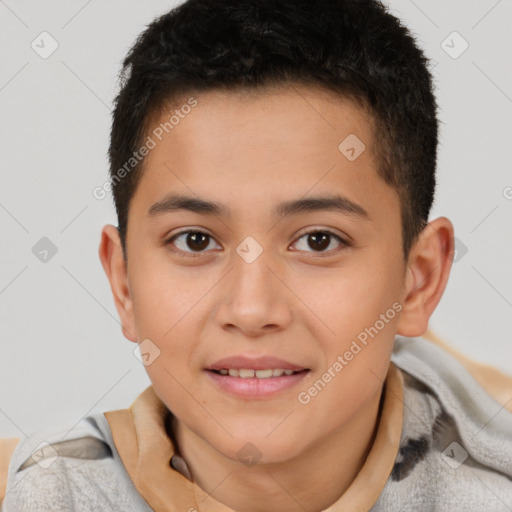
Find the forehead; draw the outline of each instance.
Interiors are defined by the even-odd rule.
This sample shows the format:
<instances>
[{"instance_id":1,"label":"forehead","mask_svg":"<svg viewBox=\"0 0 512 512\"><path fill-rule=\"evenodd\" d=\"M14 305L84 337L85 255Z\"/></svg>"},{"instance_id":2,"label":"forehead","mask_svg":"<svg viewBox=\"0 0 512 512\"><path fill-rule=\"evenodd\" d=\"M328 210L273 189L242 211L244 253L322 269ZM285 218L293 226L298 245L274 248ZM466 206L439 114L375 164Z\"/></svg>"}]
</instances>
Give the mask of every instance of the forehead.
<instances>
[{"instance_id":1,"label":"forehead","mask_svg":"<svg viewBox=\"0 0 512 512\"><path fill-rule=\"evenodd\" d=\"M155 144L145 159L137 200L144 203L147 212L156 201L164 199L164 193L175 192L225 204L229 199L231 213L250 210L250 205L268 205L269 209L275 211L275 204L305 196L311 193L332 195L337 192L372 206L381 195L393 193L377 174L378 161L373 138L373 121L370 115L354 103L324 89L293 85L265 89L229 91L215 90L184 96L163 110L159 118L154 121L148 133Z\"/></svg>"},{"instance_id":2,"label":"forehead","mask_svg":"<svg viewBox=\"0 0 512 512\"><path fill-rule=\"evenodd\" d=\"M159 142L165 137L164 144L158 144L161 150L164 145L179 152L181 143L186 141L189 156L194 157L193 149L200 149L202 153L209 152L209 156L217 159L232 157L235 152L249 151L259 145L261 159L272 154L278 155L291 149L294 153L287 156L291 159L295 154L299 159L304 153L327 152L338 157L340 151L350 149L350 142L344 149L338 146L348 135L359 153L364 146L367 157L374 157L373 130L373 118L355 102L318 86L313 87L296 84L285 85L260 87L256 89L241 88L233 90L216 89L182 97L160 111L160 116L152 118L152 133L156 134ZM151 160L160 155L163 151L153 151L146 160ZM345 157L354 157L349 153L345 152ZM193 102L195 106L191 108L187 105ZM169 119L173 125L169 127Z\"/></svg>"}]
</instances>

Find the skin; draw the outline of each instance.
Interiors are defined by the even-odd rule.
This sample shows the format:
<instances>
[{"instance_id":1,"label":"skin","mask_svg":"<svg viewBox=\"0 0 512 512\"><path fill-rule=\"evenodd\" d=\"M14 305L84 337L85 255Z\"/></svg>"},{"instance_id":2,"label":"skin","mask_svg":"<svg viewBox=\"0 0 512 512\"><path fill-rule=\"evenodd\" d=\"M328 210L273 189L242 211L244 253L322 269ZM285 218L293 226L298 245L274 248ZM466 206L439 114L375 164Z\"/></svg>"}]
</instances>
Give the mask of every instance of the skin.
<instances>
[{"instance_id":1,"label":"skin","mask_svg":"<svg viewBox=\"0 0 512 512\"><path fill-rule=\"evenodd\" d=\"M295 85L253 93L209 91L194 96L199 104L146 156L144 173L130 205L125 263L116 227L109 225L103 227L99 255L111 286L125 337L135 343L149 338L162 352L146 369L158 396L175 415L173 427L180 449L196 482L216 500L239 512L324 510L342 495L360 470L374 438L380 399L395 335L422 336L447 284L453 251L453 226L444 216L428 223L405 261L402 250L399 194L378 176L371 133L371 119L359 108L327 91ZM203 369L219 359L238 354L276 356L312 370L299 385L263 400L232 397L214 385ZM403 308L307 406L298 401L298 393L307 389L349 348L353 339L397 302ZM368 218L337 211L302 212L289 217L273 218L270 212L281 201L340 194L367 210ZM232 212L231 217L179 210L150 216L147 209L170 193L180 193L226 205ZM337 148L349 134L355 134L367 147L355 161L349 161ZM264 251L253 263L246 263L235 250L248 235L254 238ZM183 229L199 230L211 236L199 250L187 244L186 234L167 246L164 242ZM262 453L258 463L249 467L241 462L236 453L249 441ZM323 248L303 234L318 228L351 241L348 246L331 237Z\"/></svg>"}]
</instances>

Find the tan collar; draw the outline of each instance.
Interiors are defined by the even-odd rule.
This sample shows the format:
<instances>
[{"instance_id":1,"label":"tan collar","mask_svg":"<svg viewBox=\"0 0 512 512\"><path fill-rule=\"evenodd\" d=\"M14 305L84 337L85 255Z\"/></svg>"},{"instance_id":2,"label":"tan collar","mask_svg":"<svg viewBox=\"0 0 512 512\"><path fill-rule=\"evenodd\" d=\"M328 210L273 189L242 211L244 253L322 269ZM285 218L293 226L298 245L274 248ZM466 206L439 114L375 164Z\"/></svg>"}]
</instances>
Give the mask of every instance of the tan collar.
<instances>
[{"instance_id":1,"label":"tan collar","mask_svg":"<svg viewBox=\"0 0 512 512\"><path fill-rule=\"evenodd\" d=\"M216 501L185 475L189 474L185 461L177 455L173 443L165 430L165 420L168 410L156 395L151 385L138 396L129 409L104 412L112 432L114 443L126 469L137 490L156 512L172 512L176 510L206 510L218 512L234 512L233 510ZM374 443L362 468L346 492L324 512L363 512L371 509L384 487L393 467L398 451L403 419L403 379L401 371L391 362L386 379L379 425ZM176 470L171 466L171 457Z\"/></svg>"}]
</instances>

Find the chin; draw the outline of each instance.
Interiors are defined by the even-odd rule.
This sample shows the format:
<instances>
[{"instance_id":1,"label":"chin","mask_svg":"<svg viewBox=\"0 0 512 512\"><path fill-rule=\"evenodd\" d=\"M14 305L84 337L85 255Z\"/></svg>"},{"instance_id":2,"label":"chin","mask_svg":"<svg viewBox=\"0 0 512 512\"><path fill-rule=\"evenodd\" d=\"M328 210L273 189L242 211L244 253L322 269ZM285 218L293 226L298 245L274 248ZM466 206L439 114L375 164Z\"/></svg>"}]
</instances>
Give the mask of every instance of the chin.
<instances>
[{"instance_id":1,"label":"chin","mask_svg":"<svg viewBox=\"0 0 512 512\"><path fill-rule=\"evenodd\" d=\"M283 443L283 437L276 432L265 438L265 434L258 434L242 436L237 436L233 439L227 439L224 435L221 442L217 444L215 440L208 440L216 449L226 457L235 461L241 462L249 466L256 464L272 464L285 462L297 456L299 452L300 442L300 438L295 439L286 434L286 443Z\"/></svg>"}]
</instances>

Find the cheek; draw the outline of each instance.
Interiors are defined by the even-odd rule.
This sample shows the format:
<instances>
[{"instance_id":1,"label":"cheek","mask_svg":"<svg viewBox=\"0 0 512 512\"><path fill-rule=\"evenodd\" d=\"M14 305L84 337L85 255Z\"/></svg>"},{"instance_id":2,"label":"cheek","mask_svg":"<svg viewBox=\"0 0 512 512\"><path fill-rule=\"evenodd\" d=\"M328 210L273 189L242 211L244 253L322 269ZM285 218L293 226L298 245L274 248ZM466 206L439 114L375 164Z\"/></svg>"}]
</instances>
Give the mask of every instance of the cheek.
<instances>
[{"instance_id":1,"label":"cheek","mask_svg":"<svg viewBox=\"0 0 512 512\"><path fill-rule=\"evenodd\" d=\"M193 277L183 272L172 272L172 266L147 257L141 256L132 269L130 286L133 300L133 308L138 340L149 340L156 345L159 356L152 365L146 367L149 377L158 381L173 381L167 372L177 376L184 375L190 365L197 342L200 337L198 333L200 326L197 315L200 314L201 298L208 288L208 283L195 281Z\"/></svg>"},{"instance_id":2,"label":"cheek","mask_svg":"<svg viewBox=\"0 0 512 512\"><path fill-rule=\"evenodd\" d=\"M317 279L308 283L305 301L315 314L312 316L313 322L324 324L323 333L329 333L338 339L347 340L355 336L362 330L372 325L391 307L399 295L399 286L394 276L379 268L363 265L359 269L356 265L349 269L341 269L337 272L330 274L327 280Z\"/></svg>"},{"instance_id":3,"label":"cheek","mask_svg":"<svg viewBox=\"0 0 512 512\"><path fill-rule=\"evenodd\" d=\"M185 272L176 272L168 262L162 261L162 258L151 258L143 254L136 254L133 259L134 263L129 276L134 315L139 339L149 338L164 343L168 337L172 337L174 332L181 327L181 323L187 316L204 293L201 289L206 288Z\"/></svg>"},{"instance_id":4,"label":"cheek","mask_svg":"<svg viewBox=\"0 0 512 512\"><path fill-rule=\"evenodd\" d=\"M335 372L337 376L325 398L332 393L329 399L336 400L336 393L346 393L345 398L353 407L357 407L357 400L370 396L378 389L385 377L392 348L401 306L399 302L401 281L399 266L392 267L392 258L389 256L385 259L372 254L373 261L362 258L348 269L344 269L327 285L319 286L313 290L318 301L310 308L320 312L323 323L329 327L329 333L323 326L317 338L322 341L326 358L322 363L326 366L320 370L325 371L337 361L338 356L343 357L343 371ZM314 329L314 324L310 323L310 329Z\"/></svg>"}]
</instances>

